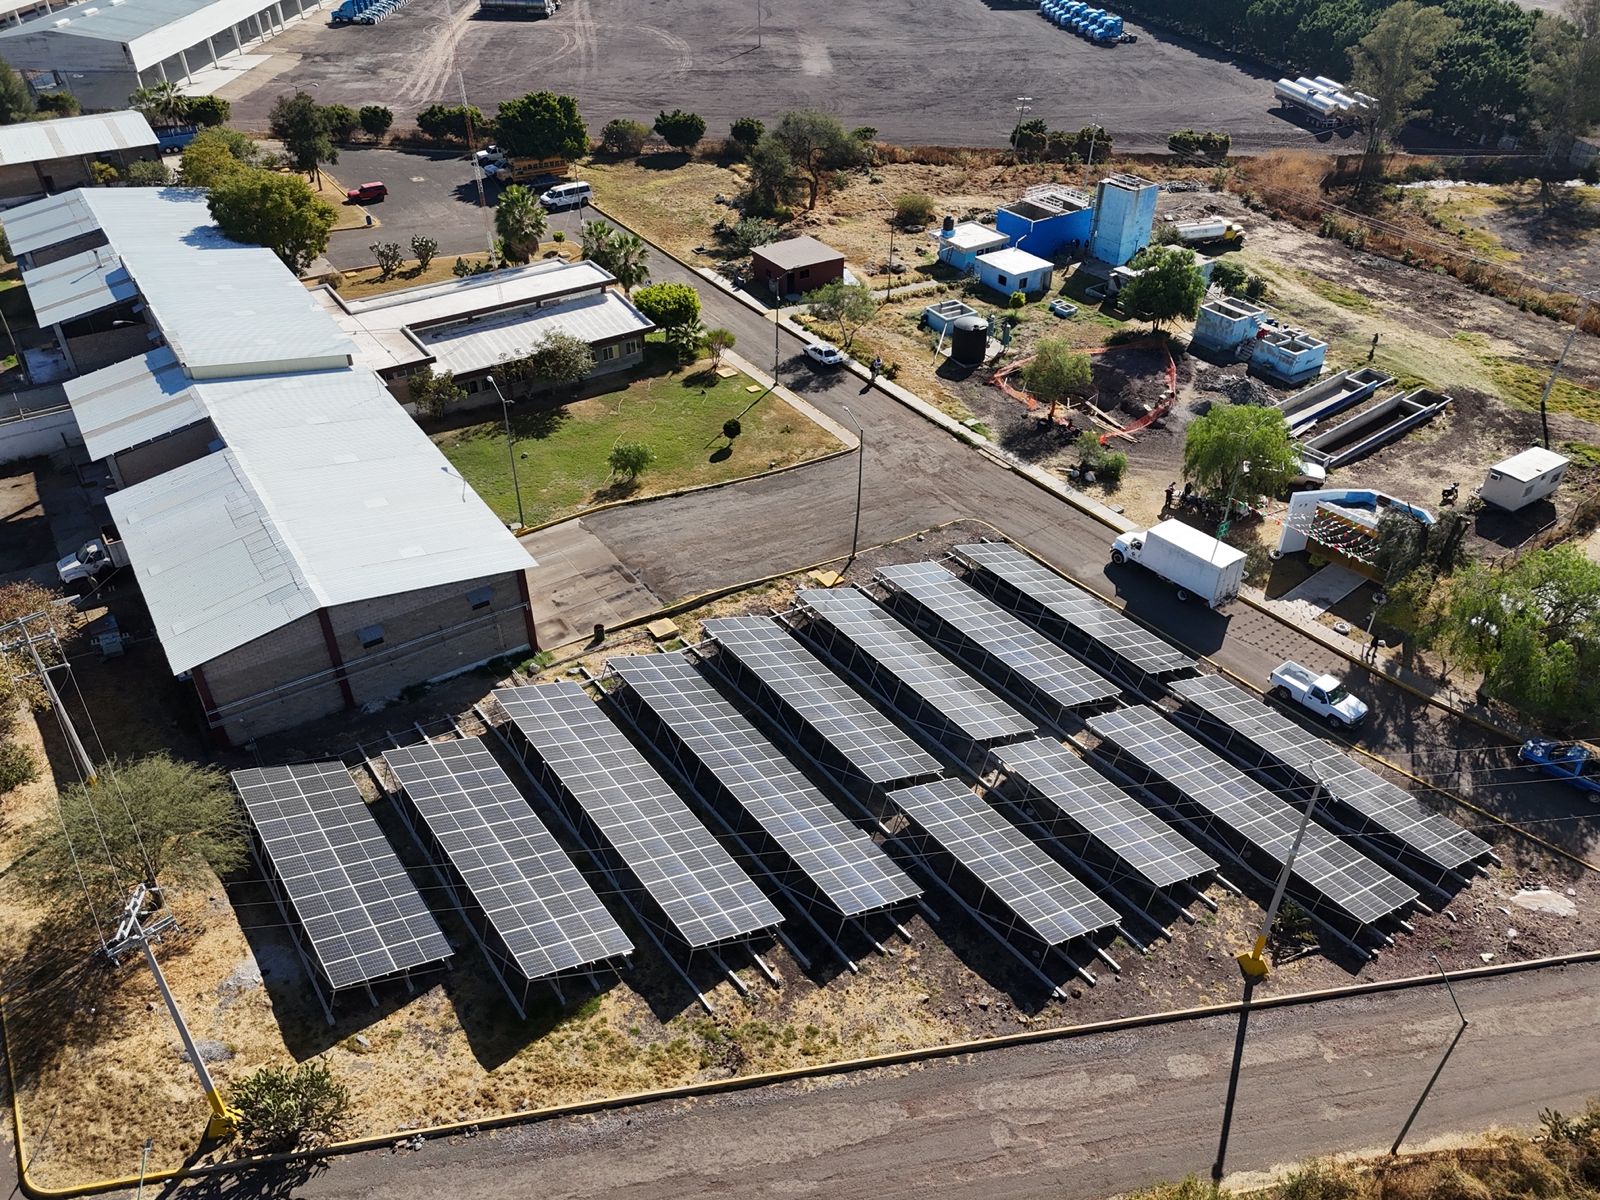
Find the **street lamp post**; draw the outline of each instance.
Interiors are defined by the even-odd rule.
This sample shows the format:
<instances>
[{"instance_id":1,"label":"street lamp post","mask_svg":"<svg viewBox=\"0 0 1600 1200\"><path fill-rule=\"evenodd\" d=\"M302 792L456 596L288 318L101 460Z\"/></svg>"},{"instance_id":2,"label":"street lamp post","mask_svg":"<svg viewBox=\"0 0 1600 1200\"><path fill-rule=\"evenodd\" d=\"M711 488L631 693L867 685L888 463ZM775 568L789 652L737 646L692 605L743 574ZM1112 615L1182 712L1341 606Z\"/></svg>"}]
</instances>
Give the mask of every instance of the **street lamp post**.
<instances>
[{"instance_id":1,"label":"street lamp post","mask_svg":"<svg viewBox=\"0 0 1600 1200\"><path fill-rule=\"evenodd\" d=\"M1017 115L1011 138L1014 156L1020 159L1020 149L1018 145L1018 137L1025 114L1031 111L1032 96L1017 96L1014 105Z\"/></svg>"},{"instance_id":2,"label":"street lamp post","mask_svg":"<svg viewBox=\"0 0 1600 1200\"><path fill-rule=\"evenodd\" d=\"M526 528L526 522L520 490L512 429L509 413L509 403L493 376L486 376L486 380L494 389L501 404L514 492L516 496L519 528Z\"/></svg>"},{"instance_id":3,"label":"street lamp post","mask_svg":"<svg viewBox=\"0 0 1600 1200\"><path fill-rule=\"evenodd\" d=\"M856 428L858 436L858 469L851 551L844 568L840 573L840 582L852 565L858 552L864 477L865 436L863 428L848 405L842 405L844 411Z\"/></svg>"},{"instance_id":4,"label":"street lamp post","mask_svg":"<svg viewBox=\"0 0 1600 1200\"><path fill-rule=\"evenodd\" d=\"M781 318L782 294L778 278L774 276L768 278L768 284L774 299L774 364L773 375L774 387L777 383L779 365L781 358Z\"/></svg>"}]
</instances>

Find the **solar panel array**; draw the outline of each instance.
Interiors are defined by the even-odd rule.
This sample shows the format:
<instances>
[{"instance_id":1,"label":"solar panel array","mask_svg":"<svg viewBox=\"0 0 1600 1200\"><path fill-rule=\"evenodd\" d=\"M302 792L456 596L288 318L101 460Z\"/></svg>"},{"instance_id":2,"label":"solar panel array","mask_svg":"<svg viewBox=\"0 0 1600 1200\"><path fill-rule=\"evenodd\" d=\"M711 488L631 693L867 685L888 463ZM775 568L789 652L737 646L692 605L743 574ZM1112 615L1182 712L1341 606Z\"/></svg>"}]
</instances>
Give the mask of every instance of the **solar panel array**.
<instances>
[{"instance_id":1,"label":"solar panel array","mask_svg":"<svg viewBox=\"0 0 1600 1200\"><path fill-rule=\"evenodd\" d=\"M1301 821L1300 811L1248 778L1147 706L1095 715L1088 720L1089 728L1188 798L1280 865L1286 860ZM1418 900L1416 892L1313 820L1308 826L1294 865L1293 875L1360 925L1372 924Z\"/></svg>"},{"instance_id":2,"label":"solar panel array","mask_svg":"<svg viewBox=\"0 0 1600 1200\"><path fill-rule=\"evenodd\" d=\"M1003 543L980 543L954 547L955 555L981 573L1003 583L1121 661L1153 677L1184 672L1196 666L1192 658L1016 548Z\"/></svg>"},{"instance_id":3,"label":"solar panel array","mask_svg":"<svg viewBox=\"0 0 1600 1200\"><path fill-rule=\"evenodd\" d=\"M981 744L1037 732L1038 726L939 653L863 593L854 589L803 589L798 595L798 601L876 666L899 682L968 738Z\"/></svg>"},{"instance_id":4,"label":"solar panel array","mask_svg":"<svg viewBox=\"0 0 1600 1200\"><path fill-rule=\"evenodd\" d=\"M305 935L311 957L333 991L368 983L450 957L452 950L342 763L328 762L241 770L231 774L270 869L281 883L283 897Z\"/></svg>"},{"instance_id":5,"label":"solar panel array","mask_svg":"<svg viewBox=\"0 0 1600 1200\"><path fill-rule=\"evenodd\" d=\"M1460 870L1492 852L1488 844L1446 818L1429 812L1415 797L1363 767L1333 745L1239 687L1213 674L1173 682L1172 691L1181 699L1241 734L1262 752L1309 781L1312 772L1344 804L1429 861L1448 870Z\"/></svg>"},{"instance_id":6,"label":"solar panel array","mask_svg":"<svg viewBox=\"0 0 1600 1200\"><path fill-rule=\"evenodd\" d=\"M658 906L683 942L692 950L751 935L779 925L783 917L647 761L576 683L561 682L496 690L494 696L560 788Z\"/></svg>"},{"instance_id":7,"label":"solar panel array","mask_svg":"<svg viewBox=\"0 0 1600 1200\"><path fill-rule=\"evenodd\" d=\"M421 743L385 753L384 760L400 784L412 809L467 891L472 901L525 980L538 980L629 954L634 947L583 877L480 740L470 737L454 741Z\"/></svg>"},{"instance_id":8,"label":"solar panel array","mask_svg":"<svg viewBox=\"0 0 1600 1200\"><path fill-rule=\"evenodd\" d=\"M700 763L842 915L855 916L884 909L915 899L921 891L863 831L844 817L837 807L690 664L676 655L655 655L612 659L609 664L689 754Z\"/></svg>"},{"instance_id":9,"label":"solar panel array","mask_svg":"<svg viewBox=\"0 0 1600 1200\"><path fill-rule=\"evenodd\" d=\"M1159 889L1204 876L1218 868L1215 861L1125 792L1055 740L1041 739L996 748L993 753L1007 777L1021 784L1036 806L1045 805L1044 820L1058 815L1150 885Z\"/></svg>"},{"instance_id":10,"label":"solar panel array","mask_svg":"<svg viewBox=\"0 0 1600 1200\"><path fill-rule=\"evenodd\" d=\"M952 632L970 648L1002 665L1050 700L1066 708L1101 704L1119 697L1119 687L1076 659L1057 645L934 562L922 562L879 568L878 577Z\"/></svg>"},{"instance_id":11,"label":"solar panel array","mask_svg":"<svg viewBox=\"0 0 1600 1200\"><path fill-rule=\"evenodd\" d=\"M946 779L889 793L889 799L911 822L974 877L989 894L1049 946L1057 946L1118 924L1118 914L1026 837L988 803L958 781Z\"/></svg>"},{"instance_id":12,"label":"solar panel array","mask_svg":"<svg viewBox=\"0 0 1600 1200\"><path fill-rule=\"evenodd\" d=\"M706 634L716 640L722 651L768 689L779 703L871 783L888 785L940 774L942 765L777 624L758 616L711 619L703 623Z\"/></svg>"}]
</instances>

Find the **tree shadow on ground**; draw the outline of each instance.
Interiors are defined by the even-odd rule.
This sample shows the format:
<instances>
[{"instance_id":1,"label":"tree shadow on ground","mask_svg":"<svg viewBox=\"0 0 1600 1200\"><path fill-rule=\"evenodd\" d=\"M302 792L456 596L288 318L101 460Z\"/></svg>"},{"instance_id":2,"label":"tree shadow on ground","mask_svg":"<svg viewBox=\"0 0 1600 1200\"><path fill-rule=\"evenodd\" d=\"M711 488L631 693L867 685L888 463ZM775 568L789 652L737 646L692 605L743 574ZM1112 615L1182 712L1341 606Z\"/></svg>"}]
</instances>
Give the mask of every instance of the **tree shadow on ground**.
<instances>
[{"instance_id":1,"label":"tree shadow on ground","mask_svg":"<svg viewBox=\"0 0 1600 1200\"><path fill-rule=\"evenodd\" d=\"M638 166L647 170L668 171L678 169L691 161L693 155L675 150L663 150L640 155L635 161Z\"/></svg>"},{"instance_id":2,"label":"tree shadow on ground","mask_svg":"<svg viewBox=\"0 0 1600 1200\"><path fill-rule=\"evenodd\" d=\"M201 1200L291 1200L298 1190L328 1170L328 1161L317 1157L259 1167L240 1166L236 1172L209 1173L194 1179L167 1181L155 1195L159 1198L172 1197L180 1193L186 1198Z\"/></svg>"},{"instance_id":3,"label":"tree shadow on ground","mask_svg":"<svg viewBox=\"0 0 1600 1200\"><path fill-rule=\"evenodd\" d=\"M619 479L611 481L594 491L591 498L591 503L598 504L615 502L627 499L635 494L640 489L640 481L637 477L630 479Z\"/></svg>"}]
</instances>

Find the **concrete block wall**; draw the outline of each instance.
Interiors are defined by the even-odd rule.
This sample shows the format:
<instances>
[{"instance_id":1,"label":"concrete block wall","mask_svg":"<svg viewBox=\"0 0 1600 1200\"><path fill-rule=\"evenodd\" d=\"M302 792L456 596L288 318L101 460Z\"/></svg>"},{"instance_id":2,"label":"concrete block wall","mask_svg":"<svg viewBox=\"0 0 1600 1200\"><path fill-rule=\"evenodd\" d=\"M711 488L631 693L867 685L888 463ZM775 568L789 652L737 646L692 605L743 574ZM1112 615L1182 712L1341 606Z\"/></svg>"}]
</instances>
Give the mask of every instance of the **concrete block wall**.
<instances>
[{"instance_id":1,"label":"concrete block wall","mask_svg":"<svg viewBox=\"0 0 1600 1200\"><path fill-rule=\"evenodd\" d=\"M113 476L121 487L129 487L205 456L209 445L219 437L213 424L208 419L157 440L113 456L108 460Z\"/></svg>"},{"instance_id":2,"label":"concrete block wall","mask_svg":"<svg viewBox=\"0 0 1600 1200\"><path fill-rule=\"evenodd\" d=\"M240 745L255 737L286 729L344 709L344 698L332 674L332 665L317 613L312 613L205 663L198 673L197 686L209 717L231 744Z\"/></svg>"}]
</instances>

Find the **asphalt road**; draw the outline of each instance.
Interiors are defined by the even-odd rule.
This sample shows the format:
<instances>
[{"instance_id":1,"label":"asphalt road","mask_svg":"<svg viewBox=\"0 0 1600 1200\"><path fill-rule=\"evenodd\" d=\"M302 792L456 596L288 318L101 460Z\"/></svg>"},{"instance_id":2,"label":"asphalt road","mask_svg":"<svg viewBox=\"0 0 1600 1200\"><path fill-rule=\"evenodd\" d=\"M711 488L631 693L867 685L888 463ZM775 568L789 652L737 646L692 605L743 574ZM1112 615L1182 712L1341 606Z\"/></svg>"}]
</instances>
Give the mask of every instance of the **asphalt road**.
<instances>
[{"instance_id":1,"label":"asphalt road","mask_svg":"<svg viewBox=\"0 0 1600 1200\"><path fill-rule=\"evenodd\" d=\"M433 1200L439 1196L516 1200L535 1193L547 1200L664 1200L671 1197L773 1198L859 1196L924 1200L1020 1200L1051 1196L1096 1197L1211 1169L1236 1024L1228 1017L990 1052L968 1058L690 1102L666 1103L425 1145L419 1152L376 1152L335 1161L323 1174L181 1189L182 1195L279 1196L349 1200ZM1250 1025L1228 1168L1247 1173L1339 1150L1387 1149L1456 1028L1456 1015L1441 987L1255 1014ZM1540 1108L1578 1109L1600 1081L1600 967L1582 966L1463 984L1457 992L1471 1024L1411 1134L1410 1146L1447 1133L1536 1124Z\"/></svg>"}]
</instances>

